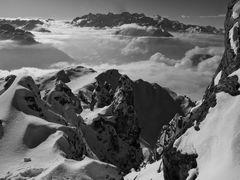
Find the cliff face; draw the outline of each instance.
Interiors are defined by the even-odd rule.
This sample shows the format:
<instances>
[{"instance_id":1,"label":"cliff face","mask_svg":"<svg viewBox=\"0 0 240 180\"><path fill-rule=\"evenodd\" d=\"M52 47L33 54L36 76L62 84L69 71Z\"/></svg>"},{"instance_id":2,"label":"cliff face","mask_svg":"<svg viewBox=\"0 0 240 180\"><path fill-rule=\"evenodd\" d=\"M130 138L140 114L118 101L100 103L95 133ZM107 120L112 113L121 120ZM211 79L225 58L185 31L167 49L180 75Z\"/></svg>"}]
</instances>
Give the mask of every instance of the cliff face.
<instances>
[{"instance_id":1,"label":"cliff face","mask_svg":"<svg viewBox=\"0 0 240 180\"><path fill-rule=\"evenodd\" d=\"M167 125L171 119L175 116L176 113L185 114L188 109L194 106L194 103L186 97L179 96L173 92L171 92L167 89L162 87L157 84L152 84L148 82L141 80L131 81L133 88L134 106L138 119L138 124L141 129L141 133L140 135L142 139L148 142L151 147L155 147L154 146L160 133L158 129L161 129L163 125ZM102 73L96 77L97 82L101 85L103 85L105 81L110 84L114 92L118 86L118 81L121 75L117 70L109 70L103 73ZM92 93L94 85L88 85L83 89L87 88Z\"/></svg>"},{"instance_id":2,"label":"cliff face","mask_svg":"<svg viewBox=\"0 0 240 180\"><path fill-rule=\"evenodd\" d=\"M238 105L240 100L239 81L240 55L239 57L239 37L240 31L239 27L240 19L239 14L240 10L239 1L235 0L229 0L228 9L225 22L225 51L221 62L215 74L211 83L206 90L205 94L200 104L190 112L187 116L183 117L184 124L168 141L164 147L163 154L163 168L165 180L172 180L199 179L231 179L229 180L235 179L240 176L237 163L240 159L235 159L238 151L237 148L239 144L237 140L239 136L238 124L239 114Z\"/></svg>"}]
</instances>

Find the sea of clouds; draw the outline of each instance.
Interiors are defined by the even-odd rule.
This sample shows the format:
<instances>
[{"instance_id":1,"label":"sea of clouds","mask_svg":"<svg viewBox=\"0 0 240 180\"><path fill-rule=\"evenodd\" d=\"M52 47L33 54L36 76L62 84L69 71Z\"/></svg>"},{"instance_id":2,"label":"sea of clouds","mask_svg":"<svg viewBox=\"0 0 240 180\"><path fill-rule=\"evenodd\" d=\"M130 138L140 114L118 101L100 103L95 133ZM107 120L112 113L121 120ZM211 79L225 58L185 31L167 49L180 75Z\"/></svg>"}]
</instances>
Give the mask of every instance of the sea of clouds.
<instances>
[{"instance_id":1,"label":"sea of clouds","mask_svg":"<svg viewBox=\"0 0 240 180\"><path fill-rule=\"evenodd\" d=\"M80 64L87 67L91 67L98 71L103 71L109 69L119 69L120 72L128 75L135 80L140 78L169 88L180 94L187 95L196 100L201 98L215 71L221 59L224 50L223 45L223 36L215 35L172 33L175 37L167 38L145 37L117 36L113 34L121 28L125 29L129 28L133 31L133 26L123 26L118 28L97 30L92 28L79 28L67 25L61 21L54 21L44 25L52 33L46 33L34 32L36 38L41 44L30 46L20 46L11 41L0 41L0 76L4 76L10 73L18 73L23 72L28 74L37 76L57 69ZM149 32L149 28L142 28L141 32L145 30Z\"/></svg>"}]
</instances>

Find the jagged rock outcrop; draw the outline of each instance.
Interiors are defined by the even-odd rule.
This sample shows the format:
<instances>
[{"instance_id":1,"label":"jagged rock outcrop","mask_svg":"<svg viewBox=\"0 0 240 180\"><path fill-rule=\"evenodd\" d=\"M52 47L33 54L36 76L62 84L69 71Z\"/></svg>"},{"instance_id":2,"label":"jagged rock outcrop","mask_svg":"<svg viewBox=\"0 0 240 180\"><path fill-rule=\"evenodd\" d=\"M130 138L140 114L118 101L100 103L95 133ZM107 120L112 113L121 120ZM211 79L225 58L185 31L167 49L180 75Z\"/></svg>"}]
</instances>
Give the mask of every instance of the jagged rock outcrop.
<instances>
[{"instance_id":1,"label":"jagged rock outcrop","mask_svg":"<svg viewBox=\"0 0 240 180\"><path fill-rule=\"evenodd\" d=\"M68 119L70 124L71 123L74 126L78 127L78 125L82 122L78 122L82 120L80 116L79 116L82 111L81 103L79 99L73 94L71 90L65 83L60 80L58 82L57 80L55 87L44 96L46 97L43 97L50 106L53 111L62 116L66 119Z\"/></svg>"},{"instance_id":2,"label":"jagged rock outcrop","mask_svg":"<svg viewBox=\"0 0 240 180\"><path fill-rule=\"evenodd\" d=\"M16 77L15 75L10 75L4 78L1 78L0 81L0 87L1 87L0 91L0 95L4 93L11 85L14 81Z\"/></svg>"},{"instance_id":3,"label":"jagged rock outcrop","mask_svg":"<svg viewBox=\"0 0 240 180\"><path fill-rule=\"evenodd\" d=\"M159 135L159 129L161 129L163 125L167 125L169 122L180 109L176 102L170 95L168 91L157 84L152 84L142 80L137 80L134 84L134 95L135 99L134 102L136 109L137 115L138 113L139 124L142 130L141 133L141 137L150 144L152 148L156 142Z\"/></svg>"},{"instance_id":4,"label":"jagged rock outcrop","mask_svg":"<svg viewBox=\"0 0 240 180\"><path fill-rule=\"evenodd\" d=\"M163 125L167 125L171 119L175 116L176 113L182 114L189 110L194 104L189 98L180 96L173 92L156 84L152 84L142 80L138 80L136 81L132 81L133 85L134 97L134 108L138 116L138 122L141 129L141 137L144 141L148 142L151 147L155 147L154 146L160 134L159 129L161 129ZM118 71L113 69L114 70L109 70L102 73L97 76L96 80L101 87L103 87L105 81L110 84L113 91L115 92L119 82L118 81L121 75ZM84 94L90 102L91 94L96 86L95 82L86 86L81 89Z\"/></svg>"},{"instance_id":5,"label":"jagged rock outcrop","mask_svg":"<svg viewBox=\"0 0 240 180\"><path fill-rule=\"evenodd\" d=\"M168 141L166 146L164 147L162 157L163 155L163 164L164 176L166 180L186 180L189 176L188 172L192 169L196 169L198 166L196 163L196 159L199 154L183 154L177 150L177 149L174 145L175 140L183 135L189 128L194 126L196 131L200 131L201 133L201 128L199 128L199 124L205 120L206 116L210 113L210 109L218 106L217 101L217 97L220 93L224 93L232 97L236 97L240 95L239 88L240 86L239 81L239 77L234 73L239 70L240 66L239 55L239 32L240 32L238 24L240 22L238 0L230 0L228 6L228 10L225 22L225 51L221 62L215 74L211 83L206 90L206 91L201 103L197 107L193 108L190 112L186 117L186 124L176 133ZM202 175L201 174L201 170L196 173L192 179L196 179L198 174ZM181 143L181 137L178 143L177 144ZM231 142L231 139L227 140Z\"/></svg>"},{"instance_id":6,"label":"jagged rock outcrop","mask_svg":"<svg viewBox=\"0 0 240 180\"><path fill-rule=\"evenodd\" d=\"M87 15L85 15L81 17L76 17L72 22L73 25L84 27L95 27L99 28L110 27L120 26L124 24L132 24L134 23L139 25L140 26L151 26L155 27L159 29L163 29L170 32L189 32L200 33L219 34L223 34L222 30L216 28L211 26L186 25L177 21L173 21L166 18L164 18L160 16L154 17L156 18L149 17L143 14L123 12L124 13L118 14L109 13L107 14L93 14L91 13Z\"/></svg>"},{"instance_id":7,"label":"jagged rock outcrop","mask_svg":"<svg viewBox=\"0 0 240 180\"><path fill-rule=\"evenodd\" d=\"M34 38L34 35L30 32L20 29L16 28L13 26L9 24L3 24L1 25L0 26L0 39L3 40L13 40L23 44L35 44L37 43Z\"/></svg>"},{"instance_id":8,"label":"jagged rock outcrop","mask_svg":"<svg viewBox=\"0 0 240 180\"><path fill-rule=\"evenodd\" d=\"M115 88L115 93L112 101L109 105L105 105L102 111L92 120L91 127L96 131L99 144L93 144L90 142L90 146L94 153L103 161L111 163L117 165L122 171L126 173L132 168L138 169L139 165L143 162L143 157L139 141L140 129L138 125L137 116L134 107L133 82L126 76L119 76L118 84ZM105 73L96 78L101 79L109 73ZM112 75L117 71L109 71ZM100 147L104 146L106 148L98 148L100 143ZM97 88L102 83L98 82ZM101 90L99 92L101 95ZM111 81L111 77L109 80ZM98 106L95 107L98 108Z\"/></svg>"}]
</instances>

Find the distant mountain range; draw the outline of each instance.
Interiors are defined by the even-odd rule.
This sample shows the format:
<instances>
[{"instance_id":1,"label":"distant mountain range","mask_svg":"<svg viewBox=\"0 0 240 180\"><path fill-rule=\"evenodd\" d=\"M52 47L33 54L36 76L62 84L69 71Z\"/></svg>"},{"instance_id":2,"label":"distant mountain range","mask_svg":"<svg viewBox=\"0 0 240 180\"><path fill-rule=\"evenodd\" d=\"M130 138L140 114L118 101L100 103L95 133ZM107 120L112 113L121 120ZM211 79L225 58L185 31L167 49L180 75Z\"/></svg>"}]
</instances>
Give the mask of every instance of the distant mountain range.
<instances>
[{"instance_id":1,"label":"distant mountain range","mask_svg":"<svg viewBox=\"0 0 240 180\"><path fill-rule=\"evenodd\" d=\"M37 43L34 38L34 36L31 32L16 28L13 26L9 24L3 24L1 25L0 26L0 40L14 40L22 44L33 44Z\"/></svg>"},{"instance_id":2,"label":"distant mountain range","mask_svg":"<svg viewBox=\"0 0 240 180\"><path fill-rule=\"evenodd\" d=\"M159 16L149 17L143 14L135 13L124 12L120 14L107 13L109 14L94 14L90 13L86 15L79 17L74 18L72 21L64 21L64 23L69 24L76 27L91 27L99 29L106 28L119 28L115 33L116 35L133 36L142 36L165 37L172 37L172 32L185 33L194 33L217 34L223 34L225 30L216 28L217 27L185 24L178 21L172 20ZM47 29L44 25L56 20L50 19L46 20L40 19L26 19L18 18L16 19L4 18L0 20L0 26L8 24L14 27L14 28L21 29L25 31L34 31L45 32L50 33L51 31Z\"/></svg>"},{"instance_id":3,"label":"distant mountain range","mask_svg":"<svg viewBox=\"0 0 240 180\"><path fill-rule=\"evenodd\" d=\"M164 29L165 31L174 32L186 32L197 33L218 34L223 34L223 29L217 29L216 27L208 26L203 26L187 24L184 24L178 21L170 20L166 18L159 16L153 17L149 17L143 14L134 13L132 14L128 12L124 12L120 14L107 13L109 14L94 14L90 13L86 15L80 17L76 17L71 23L76 26L85 27L95 27L99 28L110 27L115 27L120 26L126 24L136 24L140 26L151 26L157 28Z\"/></svg>"}]
</instances>

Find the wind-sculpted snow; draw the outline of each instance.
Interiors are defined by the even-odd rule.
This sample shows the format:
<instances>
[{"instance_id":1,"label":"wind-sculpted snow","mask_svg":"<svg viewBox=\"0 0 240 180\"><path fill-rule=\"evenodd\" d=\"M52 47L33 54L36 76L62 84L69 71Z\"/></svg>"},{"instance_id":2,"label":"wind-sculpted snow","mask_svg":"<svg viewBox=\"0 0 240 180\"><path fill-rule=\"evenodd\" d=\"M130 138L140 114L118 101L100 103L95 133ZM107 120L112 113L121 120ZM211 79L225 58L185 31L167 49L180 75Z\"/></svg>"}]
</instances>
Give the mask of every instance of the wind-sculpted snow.
<instances>
[{"instance_id":1,"label":"wind-sculpted snow","mask_svg":"<svg viewBox=\"0 0 240 180\"><path fill-rule=\"evenodd\" d=\"M87 145L81 129L80 121L78 125L74 126L69 116L65 117L57 113L56 107L50 107L49 104L41 99L40 92L34 81L31 77L12 76L6 79L4 92L1 94L0 99L2 106L0 113L1 124L0 127L0 156L1 162L6 162L0 164L0 178L7 179L27 179L31 178L38 179L51 179L52 176L57 179L61 177L83 178L112 179L120 179L119 170L114 166L84 157L96 158ZM58 169L66 167L60 174ZM95 169L102 169L100 173L96 173ZM79 116L78 120L82 119Z\"/></svg>"},{"instance_id":2,"label":"wind-sculpted snow","mask_svg":"<svg viewBox=\"0 0 240 180\"><path fill-rule=\"evenodd\" d=\"M57 123L62 124L66 124L66 121L59 115L53 112L49 107L47 103L42 100L40 96L40 92L33 79L29 76L27 77L23 77L18 83L20 87L17 88L14 95L12 105L17 109L27 114L36 116L47 120L48 121Z\"/></svg>"},{"instance_id":3,"label":"wind-sculpted snow","mask_svg":"<svg viewBox=\"0 0 240 180\"><path fill-rule=\"evenodd\" d=\"M64 69L59 71L52 70L44 72L38 76L33 78L23 73L12 75L1 79L1 89L0 102L5 104L1 107L0 114L1 123L0 126L0 159L7 162L0 165L0 177L5 179L20 178L32 178L39 179L44 178L48 179L52 176L57 178L61 176L66 177L84 177L102 179L121 179L120 172L127 173L133 168L137 170L144 159L140 143L140 136L146 136L141 131L140 125L142 120L138 118L138 113L143 112L145 118L150 110L141 105L148 100L136 101L136 99L146 95L143 87L162 88L145 83L138 87L135 82L131 80L125 75L119 74L117 70L110 70L100 74L96 73L94 70L85 68L79 66ZM169 101L174 104L177 103L168 95ZM100 172L95 172L96 168L104 169ZM168 94L167 90L162 89L159 93L164 92ZM89 79L89 77L94 78L95 82ZM97 103L93 104L95 96ZM100 91L96 90L99 85ZM85 81L90 82L89 86ZM159 118L152 116L155 119ZM74 91L70 88L73 87Z\"/></svg>"}]
</instances>

